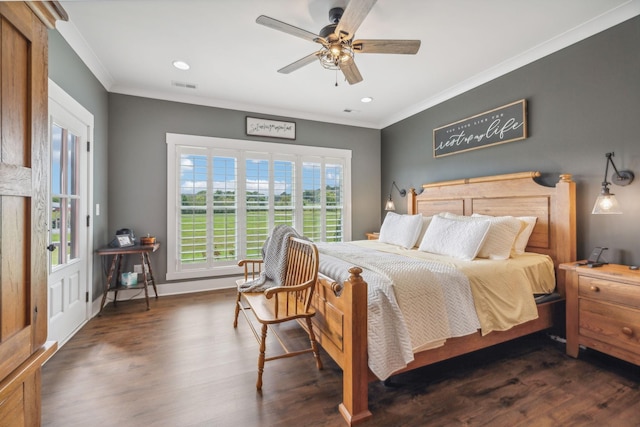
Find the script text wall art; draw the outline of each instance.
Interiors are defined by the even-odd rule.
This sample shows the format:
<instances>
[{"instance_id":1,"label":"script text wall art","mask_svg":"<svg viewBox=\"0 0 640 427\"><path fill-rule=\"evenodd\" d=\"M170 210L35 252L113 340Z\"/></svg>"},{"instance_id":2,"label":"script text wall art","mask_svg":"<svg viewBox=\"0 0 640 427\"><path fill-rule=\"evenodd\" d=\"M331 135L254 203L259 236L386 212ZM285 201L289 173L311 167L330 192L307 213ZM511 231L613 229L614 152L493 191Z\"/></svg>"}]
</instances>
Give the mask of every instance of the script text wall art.
<instances>
[{"instance_id":1,"label":"script text wall art","mask_svg":"<svg viewBox=\"0 0 640 427\"><path fill-rule=\"evenodd\" d=\"M437 128L433 130L433 157L440 157L499 144L521 140L527 138L527 121L526 100L522 99L501 107Z\"/></svg>"}]
</instances>

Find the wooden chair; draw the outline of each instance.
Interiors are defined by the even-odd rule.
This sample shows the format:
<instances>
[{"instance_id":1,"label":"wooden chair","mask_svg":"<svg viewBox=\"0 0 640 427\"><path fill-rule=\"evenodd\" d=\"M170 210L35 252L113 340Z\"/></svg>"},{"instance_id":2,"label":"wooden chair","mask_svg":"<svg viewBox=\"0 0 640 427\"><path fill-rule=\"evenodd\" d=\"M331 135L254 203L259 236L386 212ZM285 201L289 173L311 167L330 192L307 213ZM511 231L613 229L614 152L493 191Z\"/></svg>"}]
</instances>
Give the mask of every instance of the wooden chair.
<instances>
[{"instance_id":1,"label":"wooden chair","mask_svg":"<svg viewBox=\"0 0 640 427\"><path fill-rule=\"evenodd\" d=\"M311 300L317 280L318 270L318 252L316 246L308 241L290 237L287 249L287 260L285 280L282 286L269 288L263 292L240 292L240 285L247 281L258 277L262 268L263 260L242 260L237 264L244 267L244 279L237 280L238 288L235 311L234 328L237 328L238 313L242 312L260 345L258 363L258 377L256 386L259 391L262 387L262 376L265 362L282 358L295 356L306 353L313 353L318 369L322 369L322 363L319 356L318 347L313 331L311 319L315 314L315 310L311 306ZM301 319L305 320L311 347L303 350L290 351L271 325ZM265 357L266 347L267 329L271 329L282 347L285 353L270 357ZM260 336L246 312L251 310L262 327Z\"/></svg>"}]
</instances>

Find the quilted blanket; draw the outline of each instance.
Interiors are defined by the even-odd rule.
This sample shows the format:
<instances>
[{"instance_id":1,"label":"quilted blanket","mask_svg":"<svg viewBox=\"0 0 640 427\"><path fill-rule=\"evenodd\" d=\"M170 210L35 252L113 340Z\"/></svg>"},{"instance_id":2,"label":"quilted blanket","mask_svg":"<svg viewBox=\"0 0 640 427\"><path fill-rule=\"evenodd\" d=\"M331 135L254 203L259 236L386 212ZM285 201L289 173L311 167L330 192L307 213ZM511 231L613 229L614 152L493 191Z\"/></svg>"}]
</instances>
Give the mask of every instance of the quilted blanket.
<instances>
[{"instance_id":1,"label":"quilted blanket","mask_svg":"<svg viewBox=\"0 0 640 427\"><path fill-rule=\"evenodd\" d=\"M436 262L427 262L356 246L349 243L317 243L320 255L320 272L338 281L348 280L348 270L353 264L363 268L362 277L368 284L368 361L370 370L380 379L386 379L395 371L404 367L413 360L413 352L431 346L441 345L447 338L474 333L480 327L467 277L450 265Z\"/></svg>"}]
</instances>

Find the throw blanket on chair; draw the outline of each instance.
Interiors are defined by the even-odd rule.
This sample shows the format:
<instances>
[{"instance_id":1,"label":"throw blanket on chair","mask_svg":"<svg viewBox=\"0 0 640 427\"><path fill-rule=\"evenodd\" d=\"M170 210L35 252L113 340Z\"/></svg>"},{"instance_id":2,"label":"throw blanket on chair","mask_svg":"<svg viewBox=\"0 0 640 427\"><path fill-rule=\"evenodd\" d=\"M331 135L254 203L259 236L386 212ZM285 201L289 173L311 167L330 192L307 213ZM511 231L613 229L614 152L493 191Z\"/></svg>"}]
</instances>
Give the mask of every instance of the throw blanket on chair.
<instances>
[{"instance_id":1,"label":"throw blanket on chair","mask_svg":"<svg viewBox=\"0 0 640 427\"><path fill-rule=\"evenodd\" d=\"M240 287L240 292L261 292L271 287L284 285L287 265L287 251L290 237L303 238L294 228L286 225L278 225L273 229L271 234L266 240L263 246L262 251L264 266L258 278L244 283Z\"/></svg>"}]
</instances>

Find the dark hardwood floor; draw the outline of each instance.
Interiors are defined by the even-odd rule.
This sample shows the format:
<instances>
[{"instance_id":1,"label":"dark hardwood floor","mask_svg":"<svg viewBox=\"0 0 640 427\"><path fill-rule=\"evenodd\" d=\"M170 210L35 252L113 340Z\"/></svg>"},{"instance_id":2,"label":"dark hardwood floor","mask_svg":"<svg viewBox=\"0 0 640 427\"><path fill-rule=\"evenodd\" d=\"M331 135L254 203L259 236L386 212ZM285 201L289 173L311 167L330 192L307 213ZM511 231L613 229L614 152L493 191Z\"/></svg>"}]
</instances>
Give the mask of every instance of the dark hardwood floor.
<instances>
[{"instance_id":1,"label":"dark hardwood floor","mask_svg":"<svg viewBox=\"0 0 640 427\"><path fill-rule=\"evenodd\" d=\"M151 310L146 312L144 300L127 301L105 307L103 315L93 319L43 366L42 420L44 426L344 426L337 408L341 398L341 371L325 353L321 353L325 369L318 372L311 354L266 363L262 393L257 393L255 387L258 346L244 319L240 318L238 329L232 328L234 292L227 291L166 297L151 301ZM379 382L369 384L370 408L375 416L363 426L640 426L640 368L592 351L582 351L578 360L565 356L563 346L542 334L536 335L393 377L390 385ZM282 331L295 344L307 335L294 328Z\"/></svg>"}]
</instances>

